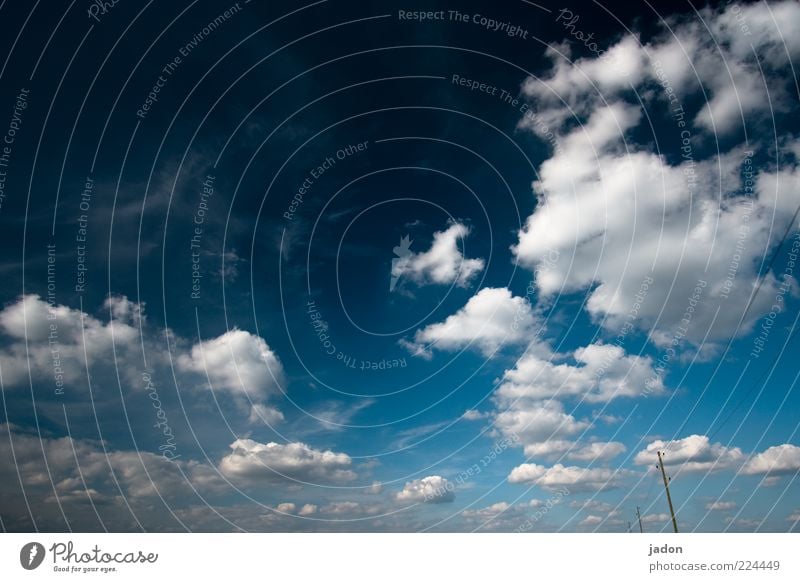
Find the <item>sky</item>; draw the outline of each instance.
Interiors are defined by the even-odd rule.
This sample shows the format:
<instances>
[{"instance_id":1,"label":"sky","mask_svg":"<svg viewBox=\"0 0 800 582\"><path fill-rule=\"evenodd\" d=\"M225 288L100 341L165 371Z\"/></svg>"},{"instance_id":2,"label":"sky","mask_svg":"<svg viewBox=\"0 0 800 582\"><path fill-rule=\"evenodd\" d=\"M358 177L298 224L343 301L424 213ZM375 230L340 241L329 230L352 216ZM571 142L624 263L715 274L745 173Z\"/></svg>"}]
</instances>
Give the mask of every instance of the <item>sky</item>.
<instances>
[{"instance_id":1,"label":"sky","mask_svg":"<svg viewBox=\"0 0 800 582\"><path fill-rule=\"evenodd\" d=\"M800 524L800 436L797 351L800 178L797 60L800 55L800 4L792 0L732 3L458 2L268 2L30 3L13 0L0 4L0 243L0 527L4 531L604 532L673 531L663 479L666 475L680 532L788 532Z\"/></svg>"}]
</instances>

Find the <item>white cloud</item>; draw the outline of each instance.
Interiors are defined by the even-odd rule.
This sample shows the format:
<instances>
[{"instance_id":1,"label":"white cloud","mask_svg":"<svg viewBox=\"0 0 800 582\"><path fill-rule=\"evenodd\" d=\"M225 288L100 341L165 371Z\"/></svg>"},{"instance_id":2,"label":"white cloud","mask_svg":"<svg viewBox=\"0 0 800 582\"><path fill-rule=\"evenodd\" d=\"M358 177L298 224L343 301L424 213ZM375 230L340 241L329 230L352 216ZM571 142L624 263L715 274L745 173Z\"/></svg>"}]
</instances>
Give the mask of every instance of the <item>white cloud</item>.
<instances>
[{"instance_id":1,"label":"white cloud","mask_svg":"<svg viewBox=\"0 0 800 582\"><path fill-rule=\"evenodd\" d=\"M378 495L383 492L384 488L382 483L378 481L374 481L371 486L370 486L364 490L364 494L371 495Z\"/></svg>"},{"instance_id":2,"label":"white cloud","mask_svg":"<svg viewBox=\"0 0 800 582\"><path fill-rule=\"evenodd\" d=\"M464 307L443 322L432 324L416 332L412 346L422 346L426 349L455 350L469 346L479 348L486 356L490 355L505 344L516 344L531 341L536 320L530 304L524 298L513 296L507 288L484 288L471 298Z\"/></svg>"},{"instance_id":3,"label":"white cloud","mask_svg":"<svg viewBox=\"0 0 800 582\"><path fill-rule=\"evenodd\" d=\"M434 475L406 482L402 490L395 495L397 501L408 503L438 503L451 502L455 499L454 488L450 482L445 478Z\"/></svg>"},{"instance_id":4,"label":"white cloud","mask_svg":"<svg viewBox=\"0 0 800 582\"><path fill-rule=\"evenodd\" d=\"M608 514L616 511L613 505L606 502L597 501L597 500L590 499L588 500L576 500L569 503L569 507L577 509L581 509Z\"/></svg>"},{"instance_id":5,"label":"white cloud","mask_svg":"<svg viewBox=\"0 0 800 582\"><path fill-rule=\"evenodd\" d=\"M122 502L121 494L130 502L152 503L154 497L174 500L192 497L195 490L205 495L219 494L225 491L225 484L214 467L194 461L185 461L176 457L172 461L161 455L145 451L116 450L92 441L67 437L56 438L23 433L7 425L0 424L0 430L5 436L0 442L0 488L10 487L11 491L5 491L3 496L17 494L17 470L25 485L26 494L55 505L54 487L60 500L77 503L87 503L90 498L97 503ZM37 511L45 511L44 506L38 505ZM4 503L3 510L11 509Z\"/></svg>"},{"instance_id":6,"label":"white cloud","mask_svg":"<svg viewBox=\"0 0 800 582\"><path fill-rule=\"evenodd\" d=\"M307 516L315 514L318 510L318 506L314 504L304 504L298 513L299 515L303 516Z\"/></svg>"},{"instance_id":7,"label":"white cloud","mask_svg":"<svg viewBox=\"0 0 800 582\"><path fill-rule=\"evenodd\" d=\"M757 188L747 193L741 175L747 144L739 145L716 157L701 160L699 135L707 131L728 132L740 127L743 116L750 120L757 111L780 113L789 103L786 82L792 77L783 69L791 57L800 55L800 42L781 36L779 29L790 30L800 25L800 5L787 1L770 4L751 4L737 13L731 4L720 10L702 9L703 23L687 19L669 20L671 29L641 48L634 36L626 36L600 58L580 59L572 65L549 50L555 69L542 80L528 79L523 88L537 109L538 118L524 117L520 124L556 142L552 157L542 164L534 188L540 202L522 230L514 250L521 263L537 271L536 284L544 298L560 292L588 291L587 311L610 331L623 325L644 279L654 280L633 324L646 332L657 326L652 337L663 345L672 340L676 329L691 306L691 318L683 335L697 346L706 334L713 343L735 334L743 307L758 281L760 259L776 241L775 232L782 232L800 199L795 168L784 169L776 175L769 166L754 164ZM640 104L633 105L632 84L656 114L702 95L700 82L710 97L707 107L687 112L684 159L674 164L653 152L650 144L640 148L626 135L643 120ZM779 283L769 272L740 333L745 333L770 306ZM708 283L695 306L688 301L700 279ZM665 79L679 98L671 103L663 86L653 87ZM705 24L716 34L718 45L705 29ZM743 35L742 22L752 29ZM752 48L764 59L759 64ZM771 9L783 19L774 21ZM668 128L680 136L680 127Z\"/></svg>"},{"instance_id":8,"label":"white cloud","mask_svg":"<svg viewBox=\"0 0 800 582\"><path fill-rule=\"evenodd\" d=\"M594 442L583 444L567 440L550 439L542 442L535 442L525 445L524 452L527 458L539 458L551 460L559 458L564 458L568 460L590 462L606 462L624 452L627 448L620 442Z\"/></svg>"},{"instance_id":9,"label":"white cloud","mask_svg":"<svg viewBox=\"0 0 800 582\"><path fill-rule=\"evenodd\" d=\"M651 393L658 394L664 391L662 378L654 372L651 358L633 355L626 355L624 349L616 345L595 343L575 351L572 355L577 365L566 363L554 363L552 359L544 359L536 354L525 355L516 364L515 368L506 371L496 394L502 402L511 402L521 399L540 400L555 397L579 397L589 402L606 402L618 397L634 397L641 396L647 381L653 379Z\"/></svg>"},{"instance_id":10,"label":"white cloud","mask_svg":"<svg viewBox=\"0 0 800 582\"><path fill-rule=\"evenodd\" d=\"M706 504L705 508L710 511L728 511L737 508L737 503L733 501L715 501Z\"/></svg>"},{"instance_id":11,"label":"white cloud","mask_svg":"<svg viewBox=\"0 0 800 582\"><path fill-rule=\"evenodd\" d=\"M115 317L114 323L106 323L90 315L63 305L51 305L36 294L24 295L0 311L0 332L11 339L0 351L0 363L5 389L27 384L29 370L33 381L48 381L52 384L83 385L87 366L108 366L114 363L114 347L117 351L117 362L124 374L139 345L138 318L142 317L141 310L124 297L109 297L103 307Z\"/></svg>"},{"instance_id":12,"label":"white cloud","mask_svg":"<svg viewBox=\"0 0 800 582\"><path fill-rule=\"evenodd\" d=\"M586 431L592 426L592 422L577 419L565 411L562 402L553 398L571 398L594 402L607 402L618 396L640 396L647 380L652 384L651 393L663 393L663 383L654 370L650 358L637 356L628 356L620 346L596 343L574 351L571 355L577 365L556 362L570 355L548 353L543 349L521 356L514 368L505 372L492 398L498 409L494 424L505 436L515 436L523 447L526 457L534 459L606 462L625 451L625 446L618 442L575 442L571 437Z\"/></svg>"},{"instance_id":13,"label":"white cloud","mask_svg":"<svg viewBox=\"0 0 800 582\"><path fill-rule=\"evenodd\" d=\"M756 187L760 198L776 209L779 215L793 214L798 204L796 193L800 190L800 167L791 167L768 173L759 174ZM790 147L800 148L800 140L793 142ZM800 161L800 151L794 154Z\"/></svg>"},{"instance_id":14,"label":"white cloud","mask_svg":"<svg viewBox=\"0 0 800 582\"><path fill-rule=\"evenodd\" d=\"M613 442L594 442L581 446L575 448L567 453L566 458L570 460L590 462L605 462L612 459L626 451L626 447L621 443L612 441Z\"/></svg>"},{"instance_id":15,"label":"white cloud","mask_svg":"<svg viewBox=\"0 0 800 582\"><path fill-rule=\"evenodd\" d=\"M730 448L718 443L711 444L706 435L692 435L682 439L671 441L657 440L647 445L647 447L636 455L635 463L641 465L655 465L657 461L657 451L662 450L664 465L680 467L680 471L697 472L716 471L736 466L742 463L745 457L740 448L734 447Z\"/></svg>"},{"instance_id":16,"label":"white cloud","mask_svg":"<svg viewBox=\"0 0 800 582\"><path fill-rule=\"evenodd\" d=\"M527 502L513 503L501 501L482 508L462 510L461 515L473 532L476 528L486 531L530 531L534 524L547 514L557 505L561 503L564 495L569 494L568 490L561 489L547 500L533 499Z\"/></svg>"},{"instance_id":17,"label":"white cloud","mask_svg":"<svg viewBox=\"0 0 800 582\"><path fill-rule=\"evenodd\" d=\"M746 462L742 471L745 474L769 474L773 476L784 474L792 474L800 471L800 447L789 444L784 444L775 446L769 448L763 452L755 455Z\"/></svg>"},{"instance_id":18,"label":"white cloud","mask_svg":"<svg viewBox=\"0 0 800 582\"><path fill-rule=\"evenodd\" d=\"M665 467L678 467L681 471L694 472L707 472L728 469L741 469L741 473L747 475L768 475L773 478L800 471L800 447L788 443L771 447L760 453L754 453L748 457L740 448L724 446L720 443L711 443L706 435L693 435L674 441L655 440L635 456L635 464L648 465L657 463L656 451L662 451Z\"/></svg>"},{"instance_id":19,"label":"white cloud","mask_svg":"<svg viewBox=\"0 0 800 582\"><path fill-rule=\"evenodd\" d=\"M642 517L642 522L647 523L660 523L664 524L671 521L670 515L663 513L657 514L647 514Z\"/></svg>"},{"instance_id":20,"label":"white cloud","mask_svg":"<svg viewBox=\"0 0 800 582\"><path fill-rule=\"evenodd\" d=\"M273 425L278 423L284 421L284 416L278 409L261 404L252 404L251 411L248 420L251 424L262 424Z\"/></svg>"},{"instance_id":21,"label":"white cloud","mask_svg":"<svg viewBox=\"0 0 800 582\"><path fill-rule=\"evenodd\" d=\"M244 410L248 410L250 422L275 424L284 418L280 411L263 403L268 399L279 394L284 375L281 363L262 338L241 330L232 330L220 336L193 345L170 330L160 330L149 324L142 306L123 296L108 296L102 308L109 317L107 321L64 305L50 304L37 295L25 295L0 310L0 335L9 339L0 350L0 362L5 390L28 384L28 370L33 381L70 391L87 389L87 367L97 385L117 382L118 375L124 384L135 389L143 389L142 374L146 372L158 383L158 378L170 378L169 357L175 358L179 382L207 388L209 378L214 389L230 396ZM169 336L171 353L167 351L163 336ZM147 355L147 369L143 362L142 347Z\"/></svg>"},{"instance_id":22,"label":"white cloud","mask_svg":"<svg viewBox=\"0 0 800 582\"><path fill-rule=\"evenodd\" d=\"M765 93L761 71L766 71L768 76L800 54L800 45L795 34L788 32L800 26L800 6L792 0L767 4L757 3L740 6L737 14L732 6L710 18L712 31L719 40L726 60L726 70L719 68L719 57L713 54L719 47L703 47L708 52L697 59L695 66L700 68L701 77L711 86L713 94L708 110L701 112L697 121L709 129L726 130L741 120L742 115L766 110L770 106L780 110L786 97L777 81L770 88L770 94ZM761 59L761 68L756 62L756 58ZM742 27L743 23L747 28L747 34ZM713 15L707 9L705 15Z\"/></svg>"},{"instance_id":23,"label":"white cloud","mask_svg":"<svg viewBox=\"0 0 800 582\"><path fill-rule=\"evenodd\" d=\"M352 518L365 515L374 515L383 511L379 505L371 504L368 505L352 501L341 501L330 503L323 507L320 512L340 518Z\"/></svg>"},{"instance_id":24,"label":"white cloud","mask_svg":"<svg viewBox=\"0 0 800 582\"><path fill-rule=\"evenodd\" d=\"M602 517L594 515L588 515L578 524L579 528L581 526L587 527L588 526L594 526L598 525L604 521Z\"/></svg>"},{"instance_id":25,"label":"white cloud","mask_svg":"<svg viewBox=\"0 0 800 582\"><path fill-rule=\"evenodd\" d=\"M628 34L598 57L583 58L568 62L569 50L564 46L561 56L555 49L546 52L553 62L553 68L549 75L527 79L522 90L541 106L540 115L550 123L560 124L570 116L570 109L580 115L601 102L637 88L642 91L654 82L660 82L658 68L681 100L697 94L708 99L707 105L694 112L696 127L718 133L729 132L741 124L742 117L787 107L788 95L782 83L781 69L800 54L800 43L793 32L800 24L800 9L795 1L786 0L768 5L760 3L746 5L730 4L721 10L706 8L699 10L701 19L667 18L662 33L643 46L634 34ZM762 73L773 80L768 94L765 89Z\"/></svg>"},{"instance_id":26,"label":"white cloud","mask_svg":"<svg viewBox=\"0 0 800 582\"><path fill-rule=\"evenodd\" d=\"M323 509L324 512L335 515L350 514L358 513L361 509L361 504L350 501L343 501L341 502L335 502L328 505Z\"/></svg>"},{"instance_id":27,"label":"white cloud","mask_svg":"<svg viewBox=\"0 0 800 582\"><path fill-rule=\"evenodd\" d=\"M770 61L774 65L779 65L788 59L787 51L792 57L800 53L800 40L796 35L791 33L800 23L800 6L795 2L789 1L771 2L768 7L759 3L746 4L737 6L739 12L730 7L711 21L715 34L719 34L727 43L730 51L739 58L749 58L753 56L753 47L757 50L759 55ZM746 30L742 28L742 24L746 25Z\"/></svg>"},{"instance_id":28,"label":"white cloud","mask_svg":"<svg viewBox=\"0 0 800 582\"><path fill-rule=\"evenodd\" d=\"M124 322L135 323L141 323L145 318L143 306L130 300L126 296L113 295L109 295L104 302L103 308L111 313L113 319Z\"/></svg>"},{"instance_id":29,"label":"white cloud","mask_svg":"<svg viewBox=\"0 0 800 582\"><path fill-rule=\"evenodd\" d=\"M463 413L461 418L465 420L471 421L480 420L487 417L487 413L484 413L474 409L468 409Z\"/></svg>"},{"instance_id":30,"label":"white cloud","mask_svg":"<svg viewBox=\"0 0 800 582\"><path fill-rule=\"evenodd\" d=\"M554 459L566 455L572 448L576 446L575 442L569 440L559 439L549 439L539 442L531 442L524 447L524 453L527 458L535 458Z\"/></svg>"},{"instance_id":31,"label":"white cloud","mask_svg":"<svg viewBox=\"0 0 800 582\"><path fill-rule=\"evenodd\" d=\"M284 513L294 513L296 509L296 504L289 502L285 502L277 505L275 509L279 512Z\"/></svg>"},{"instance_id":32,"label":"white cloud","mask_svg":"<svg viewBox=\"0 0 800 582\"><path fill-rule=\"evenodd\" d=\"M566 487L571 490L581 490L594 491L610 489L621 486L624 480L631 476L633 472L621 469L615 470L607 468L585 468L574 466L564 466L559 464L549 467L536 464L527 463L515 467L508 476L508 481L511 483L536 485L546 489L556 489L560 487Z\"/></svg>"},{"instance_id":33,"label":"white cloud","mask_svg":"<svg viewBox=\"0 0 800 582\"><path fill-rule=\"evenodd\" d=\"M428 361L432 360L433 356L433 352L430 346L426 346L422 344L418 344L413 341L410 341L404 338L398 339L398 345L407 350L413 356Z\"/></svg>"},{"instance_id":34,"label":"white cloud","mask_svg":"<svg viewBox=\"0 0 800 582\"><path fill-rule=\"evenodd\" d=\"M624 143L622 134L639 120L634 106L616 103L592 113L587 128L577 129L563 137L563 149L542 164L535 187L540 202L520 232L518 243L513 249L521 263L537 271L536 284L543 296L588 290L587 311L609 331L616 331L628 323L649 332L655 325L655 336L663 345L676 337L676 328L684 328L679 336L699 345L708 330L711 341L731 337L742 313L729 305L745 305L758 277L757 262L763 253L771 228L775 194L761 187L753 197L726 196L720 205L720 188L724 193L740 189L740 177L733 171L744 158L742 150L731 153L720 163L727 171L723 177L715 161L687 161L672 167L661 157ZM748 326L771 305L778 283L773 275L767 275L752 308ZM784 228L790 216L788 209L800 202L799 194L784 186L785 200L778 208L777 228ZM609 148L609 143L629 148L625 154ZM636 318L627 320L635 306ZM735 276L728 282L732 269Z\"/></svg>"},{"instance_id":35,"label":"white cloud","mask_svg":"<svg viewBox=\"0 0 800 582\"><path fill-rule=\"evenodd\" d=\"M260 481L295 481L315 483L339 483L353 481L356 477L355 471L351 470L352 460L347 454L314 449L303 443L280 444L272 442L264 444L248 439L239 439L230 445L233 452L222 458L219 464L220 472L233 479L242 479L249 482Z\"/></svg>"},{"instance_id":36,"label":"white cloud","mask_svg":"<svg viewBox=\"0 0 800 582\"><path fill-rule=\"evenodd\" d=\"M495 426L505 435L509 437L516 437L526 448L526 454L534 453L534 445L549 446L550 441L561 441L568 437L586 429L591 423L578 420L571 415L564 412L563 405L557 401L533 403L523 408L512 408L498 413L495 419Z\"/></svg>"},{"instance_id":37,"label":"white cloud","mask_svg":"<svg viewBox=\"0 0 800 582\"><path fill-rule=\"evenodd\" d=\"M311 434L319 432L339 432L345 430L357 415L363 410L374 404L377 400L370 398L359 398L353 403L338 401L325 401L317 404L309 410L307 416L293 427L304 434Z\"/></svg>"},{"instance_id":38,"label":"white cloud","mask_svg":"<svg viewBox=\"0 0 800 582\"><path fill-rule=\"evenodd\" d=\"M741 518L737 519L731 516L725 518L724 522L729 524L725 531L736 531L753 533L759 530L763 525L763 521L759 518Z\"/></svg>"},{"instance_id":39,"label":"white cloud","mask_svg":"<svg viewBox=\"0 0 800 582\"><path fill-rule=\"evenodd\" d=\"M434 233L433 242L429 250L419 253L412 253L393 262L392 271L392 278L407 277L419 284L449 284L454 283L461 287L467 287L474 278L484 267L484 261L480 259L466 259L459 248L459 242L469 235L470 229L466 225L459 223L454 223L445 230Z\"/></svg>"}]
</instances>

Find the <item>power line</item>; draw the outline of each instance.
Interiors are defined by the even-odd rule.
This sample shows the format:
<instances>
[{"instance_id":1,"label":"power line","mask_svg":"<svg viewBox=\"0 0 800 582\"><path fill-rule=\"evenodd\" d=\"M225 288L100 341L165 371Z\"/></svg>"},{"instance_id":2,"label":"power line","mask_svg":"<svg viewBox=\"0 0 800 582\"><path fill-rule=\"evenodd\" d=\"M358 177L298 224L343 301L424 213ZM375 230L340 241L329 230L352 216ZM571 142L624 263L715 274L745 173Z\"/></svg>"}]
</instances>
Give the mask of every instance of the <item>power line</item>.
<instances>
[{"instance_id":1,"label":"power line","mask_svg":"<svg viewBox=\"0 0 800 582\"><path fill-rule=\"evenodd\" d=\"M709 436L709 440L713 439L714 437L732 417L741 406L749 397L761 384L771 370L774 370L780 355L780 351L775 357L772 362L762 373L758 380L754 383L737 403L727 414L723 420L719 423L717 427ZM800 327L798 326L785 342L785 346L795 339L800 331Z\"/></svg>"}]
</instances>

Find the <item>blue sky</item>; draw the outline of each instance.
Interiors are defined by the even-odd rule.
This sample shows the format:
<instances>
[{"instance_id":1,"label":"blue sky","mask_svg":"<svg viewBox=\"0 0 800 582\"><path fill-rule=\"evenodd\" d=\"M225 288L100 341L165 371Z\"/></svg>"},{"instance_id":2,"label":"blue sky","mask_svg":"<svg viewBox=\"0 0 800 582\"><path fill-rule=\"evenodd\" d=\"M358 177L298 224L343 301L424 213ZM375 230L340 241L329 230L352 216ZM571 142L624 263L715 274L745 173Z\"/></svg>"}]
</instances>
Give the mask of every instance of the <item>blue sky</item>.
<instances>
[{"instance_id":1,"label":"blue sky","mask_svg":"<svg viewBox=\"0 0 800 582\"><path fill-rule=\"evenodd\" d=\"M800 185L795 60L800 54L800 7L794 2L632 8L577 2L571 6L526 3L407 6L400 2L351 4L331 1L314 3L186 3L140 7L121 3L101 13L65 6L32 8L16 1L3 6L2 126L9 145L3 171L0 335L2 528L7 531L629 531L639 506L646 531L672 530L656 455L662 450L681 531L794 531L800 519L796 342Z\"/></svg>"}]
</instances>

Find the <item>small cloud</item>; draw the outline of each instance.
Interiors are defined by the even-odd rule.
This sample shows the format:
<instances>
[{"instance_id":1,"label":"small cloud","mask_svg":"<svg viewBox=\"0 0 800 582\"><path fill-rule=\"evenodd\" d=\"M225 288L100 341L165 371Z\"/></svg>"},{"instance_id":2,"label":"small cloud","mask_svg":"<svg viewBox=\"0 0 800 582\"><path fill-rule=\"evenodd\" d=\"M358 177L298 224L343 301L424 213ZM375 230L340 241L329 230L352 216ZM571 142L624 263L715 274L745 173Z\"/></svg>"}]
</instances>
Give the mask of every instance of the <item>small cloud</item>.
<instances>
[{"instance_id":1,"label":"small cloud","mask_svg":"<svg viewBox=\"0 0 800 582\"><path fill-rule=\"evenodd\" d=\"M536 485L549 490L560 488L565 486L571 490L600 491L620 487L625 479L637 475L633 472L621 469L615 470L607 468L587 468L557 464L549 468L535 464L523 464L514 468L507 478L510 483Z\"/></svg>"},{"instance_id":2,"label":"small cloud","mask_svg":"<svg viewBox=\"0 0 800 582\"><path fill-rule=\"evenodd\" d=\"M364 494L371 495L377 495L383 492L383 484L378 481L374 481L371 486L370 486L364 490Z\"/></svg>"},{"instance_id":3,"label":"small cloud","mask_svg":"<svg viewBox=\"0 0 800 582\"><path fill-rule=\"evenodd\" d=\"M285 502L277 505L275 509L280 513L284 513L291 514L295 512L296 508L296 504L289 502Z\"/></svg>"},{"instance_id":4,"label":"small cloud","mask_svg":"<svg viewBox=\"0 0 800 582\"><path fill-rule=\"evenodd\" d=\"M455 500L454 487L447 479L440 476L430 476L407 482L402 490L395 495L397 501L415 503L442 503L451 502Z\"/></svg>"},{"instance_id":5,"label":"small cloud","mask_svg":"<svg viewBox=\"0 0 800 582\"><path fill-rule=\"evenodd\" d=\"M589 515L578 524L579 528L581 526L585 527L590 526L595 526L600 524L604 520L599 516L593 515Z\"/></svg>"},{"instance_id":6,"label":"small cloud","mask_svg":"<svg viewBox=\"0 0 800 582\"><path fill-rule=\"evenodd\" d=\"M469 409L464 412L461 418L465 420L472 421L479 420L487 417L490 414L473 409Z\"/></svg>"},{"instance_id":7,"label":"small cloud","mask_svg":"<svg viewBox=\"0 0 800 582\"><path fill-rule=\"evenodd\" d=\"M395 257L392 261L392 266L390 290L394 289L398 280L403 276L420 285L435 284L455 284L461 287L467 287L473 279L485 266L483 259L466 259L459 248L458 242L470 234L470 228L460 223L454 223L445 230L434 233L432 246L426 251L417 254L410 250L412 241L408 235L402 237L399 245L394 248Z\"/></svg>"},{"instance_id":8,"label":"small cloud","mask_svg":"<svg viewBox=\"0 0 800 582\"><path fill-rule=\"evenodd\" d=\"M651 465L655 463L657 458L657 451L663 451L662 457L665 466L679 466L682 471L692 472L715 471L735 466L744 460L744 455L740 449L735 447L730 448L718 443L711 444L706 435L692 435L686 438L670 441L657 440L651 443L635 456L635 463L641 465Z\"/></svg>"},{"instance_id":9,"label":"small cloud","mask_svg":"<svg viewBox=\"0 0 800 582\"><path fill-rule=\"evenodd\" d=\"M312 504L304 504L297 515L306 516L312 515L317 512L319 506Z\"/></svg>"}]
</instances>

